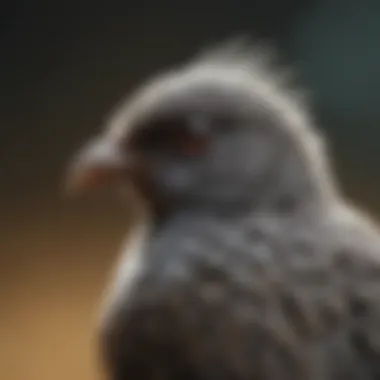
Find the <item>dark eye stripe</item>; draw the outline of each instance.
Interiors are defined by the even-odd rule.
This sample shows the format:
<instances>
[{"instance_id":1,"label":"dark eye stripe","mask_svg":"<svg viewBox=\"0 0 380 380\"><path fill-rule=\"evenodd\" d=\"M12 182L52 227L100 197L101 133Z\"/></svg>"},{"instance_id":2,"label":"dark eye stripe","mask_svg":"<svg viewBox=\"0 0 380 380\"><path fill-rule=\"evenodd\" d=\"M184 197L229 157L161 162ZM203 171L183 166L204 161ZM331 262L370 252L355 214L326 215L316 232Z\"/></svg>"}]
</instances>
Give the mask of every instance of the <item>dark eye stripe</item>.
<instances>
[{"instance_id":1,"label":"dark eye stripe","mask_svg":"<svg viewBox=\"0 0 380 380\"><path fill-rule=\"evenodd\" d=\"M167 120L162 120L140 127L136 133L131 139L129 144L133 149L142 153L167 152L175 152L190 155L200 153L202 140L201 136L196 136L190 129L186 122L182 120L171 119Z\"/></svg>"}]
</instances>

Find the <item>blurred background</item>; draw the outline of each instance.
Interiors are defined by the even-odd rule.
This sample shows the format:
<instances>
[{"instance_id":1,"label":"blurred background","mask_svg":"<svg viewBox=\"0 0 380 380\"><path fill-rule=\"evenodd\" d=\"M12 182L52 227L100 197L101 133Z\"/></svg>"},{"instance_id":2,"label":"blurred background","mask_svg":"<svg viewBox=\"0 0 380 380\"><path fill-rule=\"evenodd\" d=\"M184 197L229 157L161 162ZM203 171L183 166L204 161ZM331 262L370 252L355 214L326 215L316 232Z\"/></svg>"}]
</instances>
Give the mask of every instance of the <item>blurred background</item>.
<instances>
[{"instance_id":1,"label":"blurred background","mask_svg":"<svg viewBox=\"0 0 380 380\"><path fill-rule=\"evenodd\" d=\"M380 213L380 177L378 169L380 162L380 1L326 0L313 1L269 0L167 1L69 0L58 2L43 0L7 0L0 5L0 271L0 378L10 380L77 379L83 380L99 378L93 339L93 329L101 293L128 226L128 212L118 200L89 198L70 202L62 197L62 178L67 161L85 139L101 128L105 117L112 106L145 77L187 58L200 48L241 33L246 33L269 40L276 45L283 59L297 69L302 81L312 93L315 116L329 138L336 168L345 193L375 216Z\"/></svg>"}]
</instances>

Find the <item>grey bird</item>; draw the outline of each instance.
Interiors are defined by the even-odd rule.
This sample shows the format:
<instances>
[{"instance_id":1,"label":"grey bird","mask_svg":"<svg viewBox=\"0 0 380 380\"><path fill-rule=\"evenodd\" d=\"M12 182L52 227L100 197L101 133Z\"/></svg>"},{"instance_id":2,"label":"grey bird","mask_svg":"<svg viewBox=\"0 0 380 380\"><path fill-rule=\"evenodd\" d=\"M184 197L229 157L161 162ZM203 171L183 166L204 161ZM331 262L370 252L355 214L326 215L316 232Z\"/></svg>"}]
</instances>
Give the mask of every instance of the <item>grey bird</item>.
<instances>
[{"instance_id":1,"label":"grey bird","mask_svg":"<svg viewBox=\"0 0 380 380\"><path fill-rule=\"evenodd\" d=\"M127 204L137 210L133 234L128 238L115 274L115 279L108 290L99 329L101 351L109 378L113 380L137 379L142 380L370 380L380 379L380 242L378 230L373 221L345 200L335 178L323 136L316 126L306 101L286 78L281 69L270 64L261 48L243 44L226 45L201 53L189 62L153 77L117 106L104 131L89 142L75 157L69 171L69 188L79 191L103 188L120 189Z\"/></svg>"}]
</instances>

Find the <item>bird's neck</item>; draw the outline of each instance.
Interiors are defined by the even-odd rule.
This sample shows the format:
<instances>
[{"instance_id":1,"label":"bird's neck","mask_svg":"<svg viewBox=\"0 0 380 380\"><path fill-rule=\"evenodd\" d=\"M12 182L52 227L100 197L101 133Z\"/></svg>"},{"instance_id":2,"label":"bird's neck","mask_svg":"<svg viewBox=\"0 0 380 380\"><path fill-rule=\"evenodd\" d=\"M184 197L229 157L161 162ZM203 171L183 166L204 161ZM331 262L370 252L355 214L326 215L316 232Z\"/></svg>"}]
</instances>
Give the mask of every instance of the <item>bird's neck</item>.
<instances>
[{"instance_id":1,"label":"bird's neck","mask_svg":"<svg viewBox=\"0 0 380 380\"><path fill-rule=\"evenodd\" d=\"M186 208L172 212L155 213L151 218L151 230L153 234L159 233L167 228L171 228L175 225L189 222L191 224L208 222L234 226L253 220L276 220L276 223L285 225L301 220L305 222L316 219L318 214L323 213L324 208L322 204L317 202L313 203L311 202L301 207L295 208L290 210L286 209L279 209L277 206L267 205L269 207L258 207L255 205L247 205L244 207L223 208L210 210L202 208L201 209L193 208Z\"/></svg>"}]
</instances>

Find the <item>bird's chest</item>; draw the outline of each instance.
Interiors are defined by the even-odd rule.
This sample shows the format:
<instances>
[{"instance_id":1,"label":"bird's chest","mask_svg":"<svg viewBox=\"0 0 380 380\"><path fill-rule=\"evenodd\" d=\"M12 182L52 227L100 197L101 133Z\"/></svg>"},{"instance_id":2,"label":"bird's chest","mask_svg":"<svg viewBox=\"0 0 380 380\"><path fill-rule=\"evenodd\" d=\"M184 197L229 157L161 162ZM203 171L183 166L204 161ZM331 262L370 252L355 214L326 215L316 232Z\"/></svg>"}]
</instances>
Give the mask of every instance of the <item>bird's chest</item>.
<instances>
[{"instance_id":1,"label":"bird's chest","mask_svg":"<svg viewBox=\"0 0 380 380\"><path fill-rule=\"evenodd\" d=\"M271 231L258 225L250 227L237 223L223 223L210 220L193 220L181 219L168 224L165 228L147 236L139 242L131 246L121 264L109 298L113 301L108 303L108 313L117 324L122 324L124 331L139 331L139 334L150 334L149 329L153 328L163 332L166 325L172 332L175 324L180 324L182 329L197 335L211 324L224 318L224 325L228 320L232 324L234 318L250 318L258 313L259 303L254 303L255 291L259 296L269 277L273 276L271 270L276 248L275 244L269 243Z\"/></svg>"},{"instance_id":2,"label":"bird's chest","mask_svg":"<svg viewBox=\"0 0 380 380\"><path fill-rule=\"evenodd\" d=\"M132 242L119 263L118 270L109 293L105 313L123 317L123 323L127 324L128 318L136 313L149 314L152 321L158 314L158 309L165 315L176 315L177 319L182 319L182 313L190 313L201 308L206 310L228 306L232 300L236 311L240 301L243 306L245 298L252 305L252 293L256 290L259 294L261 290L255 287L266 287L269 281L279 280L278 270L281 266L281 261L290 263L288 253L294 254L291 242L280 238L274 226L270 228L262 223L230 223L204 219L193 220L185 218L173 221L158 231L141 233Z\"/></svg>"},{"instance_id":3,"label":"bird's chest","mask_svg":"<svg viewBox=\"0 0 380 380\"><path fill-rule=\"evenodd\" d=\"M316 257L320 256L317 248L312 250L313 244L299 244L309 239L280 234L276 226L268 226L259 222L248 225L209 222L202 220L192 223L183 220L169 225L164 229L153 234L145 244L139 245L138 261L131 262L138 270L125 286L124 291L119 291L119 303L113 314L113 322L108 330L105 348L109 360L118 374L139 374L140 379L154 379L154 373L160 373L167 378L198 378L193 373L206 374L208 378L228 379L228 374L233 374L235 378L254 378L246 374L259 374L258 368L262 369L266 358L260 357L262 351L278 357L271 350L281 350L280 344L282 336L294 334L292 324L288 324L282 303L287 291L292 295L293 285L300 282L304 284L313 283L315 276L324 271ZM321 280L314 283L318 289L325 286ZM313 296L314 292L308 284L307 295ZM260 341L269 345L265 352ZM260 362L253 362L255 356Z\"/></svg>"},{"instance_id":4,"label":"bird's chest","mask_svg":"<svg viewBox=\"0 0 380 380\"><path fill-rule=\"evenodd\" d=\"M216 224L203 221L192 223L185 221L179 221L152 235L143 245L141 241L130 252L129 260L125 258L124 271L119 272L114 289L113 302L109 302L110 314L104 334L106 355L111 362L125 363L120 371L130 373L134 372L142 374L143 368L148 362L155 370L171 368L173 372L182 373L190 365L186 360L196 360L194 354L210 358L210 363L214 361L223 362L221 357L209 357L217 352L223 357L224 351L215 348L225 346L225 341L233 332L228 329L228 325L233 326L232 321L241 310L237 307L231 307L232 302L243 305L237 298L243 299L244 281L248 284L251 269L248 267L250 247L249 241L238 229L226 224Z\"/></svg>"},{"instance_id":5,"label":"bird's chest","mask_svg":"<svg viewBox=\"0 0 380 380\"><path fill-rule=\"evenodd\" d=\"M251 244L250 238L237 229L227 224L218 224L201 221L194 223L186 221L180 221L169 225L164 229L152 235L146 245L142 247L140 276L135 278L134 286L139 297L130 298L130 302L156 304L160 301L163 305L175 298L189 301L190 295L199 295L200 299L206 288L218 286L220 290L230 279L230 275L235 276L234 270L238 267L243 267L244 256L249 259Z\"/></svg>"}]
</instances>

